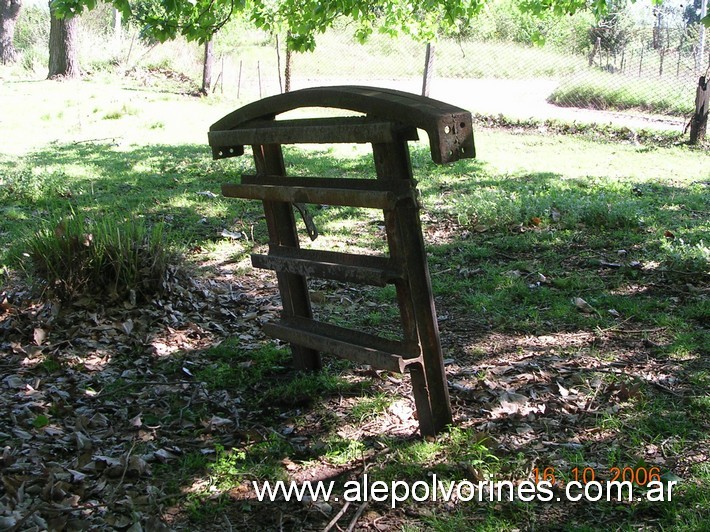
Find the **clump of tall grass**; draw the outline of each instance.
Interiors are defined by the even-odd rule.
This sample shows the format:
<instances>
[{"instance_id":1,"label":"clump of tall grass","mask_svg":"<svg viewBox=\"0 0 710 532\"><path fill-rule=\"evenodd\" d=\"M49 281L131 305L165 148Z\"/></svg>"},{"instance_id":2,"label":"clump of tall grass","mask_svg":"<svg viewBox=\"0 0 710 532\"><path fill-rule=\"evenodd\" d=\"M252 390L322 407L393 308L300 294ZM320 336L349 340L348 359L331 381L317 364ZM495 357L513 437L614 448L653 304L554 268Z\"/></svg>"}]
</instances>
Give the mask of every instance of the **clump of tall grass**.
<instances>
[{"instance_id":1,"label":"clump of tall grass","mask_svg":"<svg viewBox=\"0 0 710 532\"><path fill-rule=\"evenodd\" d=\"M90 222L79 216L74 215L47 225L31 234L25 241L24 256L29 259L25 269L40 289L63 300L69 300L85 296L105 297L114 300L123 298L147 300L167 289L167 278L172 267L177 265L178 255L165 248L162 225L156 225L150 228L141 220L120 221L108 217L98 222Z\"/></svg>"},{"instance_id":2,"label":"clump of tall grass","mask_svg":"<svg viewBox=\"0 0 710 532\"><path fill-rule=\"evenodd\" d=\"M622 110L635 109L673 116L686 116L693 112L694 104L694 87L690 84L670 84L641 78L630 80L599 72L592 75L574 78L562 83L548 98L548 102L556 105L586 108Z\"/></svg>"}]
</instances>

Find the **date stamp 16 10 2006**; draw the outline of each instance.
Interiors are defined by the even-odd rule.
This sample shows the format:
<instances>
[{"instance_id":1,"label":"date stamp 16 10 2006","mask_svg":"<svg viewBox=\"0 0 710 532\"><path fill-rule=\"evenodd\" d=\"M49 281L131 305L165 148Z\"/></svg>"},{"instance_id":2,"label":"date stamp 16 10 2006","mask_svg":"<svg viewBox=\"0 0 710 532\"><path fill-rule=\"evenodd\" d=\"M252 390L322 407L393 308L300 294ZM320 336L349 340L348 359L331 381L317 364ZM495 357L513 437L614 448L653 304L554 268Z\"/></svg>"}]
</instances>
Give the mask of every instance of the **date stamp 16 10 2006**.
<instances>
[{"instance_id":1,"label":"date stamp 16 10 2006","mask_svg":"<svg viewBox=\"0 0 710 532\"><path fill-rule=\"evenodd\" d=\"M389 482L369 479L367 472L359 479L345 482L342 493L334 493L335 481L306 481L302 483L278 481L274 483L253 481L253 487L259 500L276 500L281 497L288 501L292 498L301 501L306 497L310 500L361 502L371 501L380 502L389 501L393 509L405 501L507 502L514 501L530 502L535 501L543 502L556 501L572 502L583 501L593 502L604 501L635 502L639 501L658 502L672 501L673 488L678 482L674 480L664 480L659 467L611 467L603 477L592 467L574 468L565 474L551 467L533 469L530 479L521 482L508 480L498 481L490 480L474 482L467 480L440 480L435 473L422 480L415 481L395 480Z\"/></svg>"},{"instance_id":2,"label":"date stamp 16 10 2006","mask_svg":"<svg viewBox=\"0 0 710 532\"><path fill-rule=\"evenodd\" d=\"M674 480L663 481L660 468L656 466L620 467L614 466L605 471L599 473L594 467L573 467L566 475L552 467L534 468L532 472L534 484L539 487L551 487L559 484L563 486L566 500L573 501L585 500L594 502L604 499L608 501L615 500L631 502L635 501L664 502L672 500L673 488L678 482Z\"/></svg>"}]
</instances>

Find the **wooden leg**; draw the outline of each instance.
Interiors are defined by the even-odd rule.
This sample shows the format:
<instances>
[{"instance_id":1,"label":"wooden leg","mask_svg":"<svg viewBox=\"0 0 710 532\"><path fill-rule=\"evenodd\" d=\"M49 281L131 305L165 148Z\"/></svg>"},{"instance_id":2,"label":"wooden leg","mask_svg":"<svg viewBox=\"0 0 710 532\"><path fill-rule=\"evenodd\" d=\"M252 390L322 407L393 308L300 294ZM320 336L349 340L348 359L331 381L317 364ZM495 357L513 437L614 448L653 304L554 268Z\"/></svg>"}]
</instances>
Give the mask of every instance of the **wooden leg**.
<instances>
[{"instance_id":1,"label":"wooden leg","mask_svg":"<svg viewBox=\"0 0 710 532\"><path fill-rule=\"evenodd\" d=\"M266 218L270 244L298 248L299 241L292 207L290 203L268 201L264 201L263 205ZM295 317L301 317L312 319L312 311L306 278L300 275L287 273L277 273L278 284L283 306L283 314L284 318ZM254 157L257 173L261 175L272 175L285 176L285 168L282 151L280 145L258 145L253 147ZM313 371L321 369L322 365L319 352L311 349L296 345L291 345L295 369Z\"/></svg>"},{"instance_id":2,"label":"wooden leg","mask_svg":"<svg viewBox=\"0 0 710 532\"><path fill-rule=\"evenodd\" d=\"M408 276L421 348L434 425L434 431L438 433L452 423L452 415L439 332L428 267L418 212L415 207L399 207L397 215L402 237Z\"/></svg>"},{"instance_id":3,"label":"wooden leg","mask_svg":"<svg viewBox=\"0 0 710 532\"><path fill-rule=\"evenodd\" d=\"M412 370L412 386L420 422L420 430L423 435L431 435L443 431L452 421L452 415L434 302L417 204L397 206L395 211L385 213L385 220L391 256L405 267L407 281L396 285L405 339L419 342L424 366L423 371ZM405 139L385 144L372 144L378 179L413 179L408 149Z\"/></svg>"}]
</instances>

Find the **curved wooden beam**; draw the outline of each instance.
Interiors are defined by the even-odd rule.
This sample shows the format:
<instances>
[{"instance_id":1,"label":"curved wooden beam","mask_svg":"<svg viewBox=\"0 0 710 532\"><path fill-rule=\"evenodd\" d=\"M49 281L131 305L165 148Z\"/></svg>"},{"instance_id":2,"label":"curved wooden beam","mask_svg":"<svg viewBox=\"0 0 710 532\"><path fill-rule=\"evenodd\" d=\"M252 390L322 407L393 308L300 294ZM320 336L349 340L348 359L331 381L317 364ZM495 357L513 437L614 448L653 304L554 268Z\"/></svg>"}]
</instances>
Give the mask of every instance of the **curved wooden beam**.
<instances>
[{"instance_id":1,"label":"curved wooden beam","mask_svg":"<svg viewBox=\"0 0 710 532\"><path fill-rule=\"evenodd\" d=\"M471 113L458 107L433 99L397 90L358 86L330 86L304 89L261 99L234 111L213 124L210 128L210 143L216 158L243 154L243 145L229 146L219 146L220 132L252 127L255 122L274 119L278 115L295 109L313 107L339 108L365 114L368 118L386 120L426 131L429 138L432 158L437 163L442 164L475 156ZM307 127L309 121L303 120L303 126Z\"/></svg>"}]
</instances>

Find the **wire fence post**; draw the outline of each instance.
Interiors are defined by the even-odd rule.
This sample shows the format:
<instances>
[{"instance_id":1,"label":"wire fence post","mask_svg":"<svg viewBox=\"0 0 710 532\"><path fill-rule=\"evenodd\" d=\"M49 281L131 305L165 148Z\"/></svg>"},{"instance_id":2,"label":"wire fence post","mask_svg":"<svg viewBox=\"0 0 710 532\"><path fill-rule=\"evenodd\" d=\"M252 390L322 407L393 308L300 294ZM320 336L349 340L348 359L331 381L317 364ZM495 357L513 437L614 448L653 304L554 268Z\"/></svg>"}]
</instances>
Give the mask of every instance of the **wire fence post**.
<instances>
[{"instance_id":1,"label":"wire fence post","mask_svg":"<svg viewBox=\"0 0 710 532\"><path fill-rule=\"evenodd\" d=\"M434 67L434 61L435 47L431 43L427 43L423 80L422 91L422 96L428 97L429 94Z\"/></svg>"},{"instance_id":2,"label":"wire fence post","mask_svg":"<svg viewBox=\"0 0 710 532\"><path fill-rule=\"evenodd\" d=\"M261 78L260 61L257 61L257 74L258 78L259 96L260 100L263 96L262 95L262 83Z\"/></svg>"},{"instance_id":3,"label":"wire fence post","mask_svg":"<svg viewBox=\"0 0 710 532\"><path fill-rule=\"evenodd\" d=\"M238 78L237 89L237 99L239 99L240 95L241 82L242 74L243 61L241 60L240 59L239 66Z\"/></svg>"}]
</instances>

